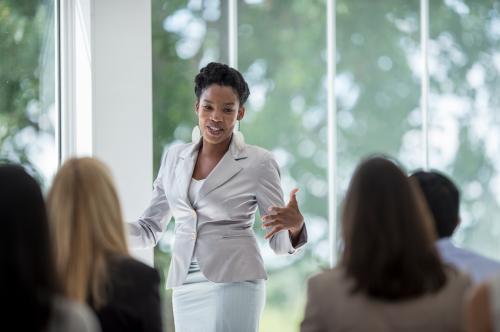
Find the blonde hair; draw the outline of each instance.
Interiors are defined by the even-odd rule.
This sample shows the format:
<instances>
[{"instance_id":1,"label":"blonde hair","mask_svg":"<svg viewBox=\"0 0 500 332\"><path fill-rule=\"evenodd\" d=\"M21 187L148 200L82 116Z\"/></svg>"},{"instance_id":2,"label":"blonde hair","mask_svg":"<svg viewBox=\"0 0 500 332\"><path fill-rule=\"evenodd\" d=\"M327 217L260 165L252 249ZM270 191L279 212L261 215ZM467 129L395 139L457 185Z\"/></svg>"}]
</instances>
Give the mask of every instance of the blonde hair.
<instances>
[{"instance_id":1,"label":"blonde hair","mask_svg":"<svg viewBox=\"0 0 500 332\"><path fill-rule=\"evenodd\" d=\"M108 169L103 163L95 158L70 158L58 171L48 196L48 213L53 239L57 270L61 279L63 290L68 297L82 303L89 301L96 308L100 307L106 303L106 285L108 277L108 263L110 258L115 255L127 256L128 252L122 214L117 192Z\"/></svg>"}]
</instances>

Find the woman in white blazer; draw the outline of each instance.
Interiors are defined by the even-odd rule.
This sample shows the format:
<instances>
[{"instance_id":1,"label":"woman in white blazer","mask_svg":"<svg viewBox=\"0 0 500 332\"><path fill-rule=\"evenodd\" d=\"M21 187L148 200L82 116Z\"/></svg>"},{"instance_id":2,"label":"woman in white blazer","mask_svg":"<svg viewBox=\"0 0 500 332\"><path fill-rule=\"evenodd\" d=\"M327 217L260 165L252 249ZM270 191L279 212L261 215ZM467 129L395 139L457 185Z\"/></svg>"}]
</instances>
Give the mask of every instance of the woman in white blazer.
<instances>
[{"instance_id":1,"label":"woman in white blazer","mask_svg":"<svg viewBox=\"0 0 500 332\"><path fill-rule=\"evenodd\" d=\"M259 319L265 302L265 284L266 274L253 229L255 213L259 209L270 245L276 254L292 254L307 241L307 232L295 197L296 189L291 192L289 204L285 205L280 184L279 168L271 153L261 148L245 144L241 133L235 131L236 124L245 114L244 104L249 95L248 85L238 71L223 64L211 63L199 71L195 79L196 110L199 125L193 131L193 142L173 147L165 154L157 178L154 183L153 196L150 205L138 221L130 225L129 231L132 245L145 247L155 245L172 216L175 220L175 237L167 286L173 289L173 303L175 327L180 332L201 331L258 332Z\"/></svg>"}]
</instances>

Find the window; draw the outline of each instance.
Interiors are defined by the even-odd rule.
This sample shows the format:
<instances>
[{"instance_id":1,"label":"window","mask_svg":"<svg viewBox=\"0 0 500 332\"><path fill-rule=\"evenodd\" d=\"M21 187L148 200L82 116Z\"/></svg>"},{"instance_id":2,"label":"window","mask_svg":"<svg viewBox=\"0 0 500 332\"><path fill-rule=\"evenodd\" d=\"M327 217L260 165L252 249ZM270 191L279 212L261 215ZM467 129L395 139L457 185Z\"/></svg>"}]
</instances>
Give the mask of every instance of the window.
<instances>
[{"instance_id":1,"label":"window","mask_svg":"<svg viewBox=\"0 0 500 332\"><path fill-rule=\"evenodd\" d=\"M352 1L342 0L337 2L336 10L337 28L337 71L335 81L337 103L338 161L338 183L340 199L344 196L354 169L361 159L373 153L384 153L396 158L410 169L422 164L421 128L422 124L419 100L420 94L419 1Z\"/></svg>"},{"instance_id":2,"label":"window","mask_svg":"<svg viewBox=\"0 0 500 332\"><path fill-rule=\"evenodd\" d=\"M54 11L55 7L54 0L38 1L27 2L0 0L0 159L21 163L31 170L33 174L44 186L48 185L49 180L54 173L58 163L58 150L55 138L56 134L57 112L55 100L56 92L55 68L56 59L54 31L55 23Z\"/></svg>"},{"instance_id":3,"label":"window","mask_svg":"<svg viewBox=\"0 0 500 332\"><path fill-rule=\"evenodd\" d=\"M290 4L278 1L267 4L251 1L239 5L238 17L239 68L250 84L251 93L247 106L247 112L240 128L248 143L258 145L273 151L280 165L286 200L289 192L295 186L300 187L299 200L308 225L312 242L318 241L317 246L310 246L301 254L309 258L275 256L262 238L261 245L270 276L267 286L267 302L261 328L266 331L292 330L300 323L305 295L305 282L309 274L318 269L318 261L326 265L328 241L323 235L327 223L326 144L325 114L326 93L323 85L325 61L325 1L308 2L294 1L290 11ZM190 141L192 127L197 123L194 108L193 80L199 69L211 61L228 62L229 52L227 28L228 1L153 1L153 23L154 156L156 173L164 149L177 141ZM167 231L155 252L156 262L164 271L168 270L171 234ZM168 328L173 329L171 313L166 309ZM278 28L285 33L269 35L269 30ZM170 308L170 295L165 293L165 307ZM254 229L261 234L259 218ZM291 47L275 47L275 45L291 45ZM288 10L290 15L279 15ZM295 42L298 35L301 42Z\"/></svg>"},{"instance_id":4,"label":"window","mask_svg":"<svg viewBox=\"0 0 500 332\"><path fill-rule=\"evenodd\" d=\"M295 187L301 188L297 197L309 230L309 243L298 256L276 256L265 242L261 240L261 247L269 276L267 283L267 300L261 323L261 331L295 331L302 319L307 277L319 269L319 265L327 266L329 247L326 229L328 224L327 146L325 70L326 66L326 5L325 1L294 1L252 1L240 2L238 6L238 61L240 70L248 81L251 92L247 107L247 111L240 128L249 144L254 144L272 151L280 166L285 203L288 202L289 192ZM256 233L261 232L260 219L256 219Z\"/></svg>"},{"instance_id":5,"label":"window","mask_svg":"<svg viewBox=\"0 0 500 332\"><path fill-rule=\"evenodd\" d=\"M227 2L211 1L172 1L152 0L152 10L153 101L153 140L154 174L157 174L164 150L174 143L191 141L191 133L193 126L197 124L195 113L194 78L202 66L212 61L228 62L227 36L226 32L227 20L227 8L223 7ZM161 280L164 284L170 262L172 231L172 221L165 235L155 249L155 258L156 266L163 271ZM174 330L171 308L171 293L164 290L163 294L166 328L169 332Z\"/></svg>"},{"instance_id":6,"label":"window","mask_svg":"<svg viewBox=\"0 0 500 332\"><path fill-rule=\"evenodd\" d=\"M494 258L500 258L500 226L497 220L500 210L500 99L498 94L500 63L500 3L492 0L472 1L444 0L430 3L430 36L429 53L430 93L429 125L430 167L445 171L457 184L461 191L461 225L455 236L456 242Z\"/></svg>"},{"instance_id":7,"label":"window","mask_svg":"<svg viewBox=\"0 0 500 332\"><path fill-rule=\"evenodd\" d=\"M492 0L447 0L429 1L429 13L422 27L421 7L428 0L357 0L289 0L239 0L237 4L237 66L250 84L251 93L241 128L247 142L272 150L280 165L285 198L294 186L301 188L298 198L309 229L310 242L299 257L276 257L261 239L261 246L270 277L267 283L267 300L260 331L297 331L302 317L307 277L327 264L331 248L339 245L328 241L328 224L329 206L339 207L353 171L362 158L374 153L384 153L398 159L408 171L426 167L426 155L430 167L444 171L454 179L462 190L462 224L455 237L456 242L490 256L500 258L499 229L494 217L500 213L499 100L496 89L499 85L500 55L498 48L500 37L500 4ZM193 79L199 69L210 61L229 62L229 27L228 1L212 0L153 0L154 148L156 173L164 149L177 141L190 141L191 128L195 125ZM335 4L335 56L330 58L327 49L327 4ZM168 231L156 251L157 264L167 271L172 233ZM336 102L335 117L335 140L328 142L328 91L333 91ZM327 64L334 61L336 67L334 89L328 90ZM429 108L421 104L422 82L430 79ZM428 71L422 69L422 40L428 42ZM329 175L336 180L338 195L329 201ZM329 165L328 144L335 144L335 165ZM424 28L430 28L430 39L425 37ZM258 218L255 230L261 234Z\"/></svg>"}]
</instances>

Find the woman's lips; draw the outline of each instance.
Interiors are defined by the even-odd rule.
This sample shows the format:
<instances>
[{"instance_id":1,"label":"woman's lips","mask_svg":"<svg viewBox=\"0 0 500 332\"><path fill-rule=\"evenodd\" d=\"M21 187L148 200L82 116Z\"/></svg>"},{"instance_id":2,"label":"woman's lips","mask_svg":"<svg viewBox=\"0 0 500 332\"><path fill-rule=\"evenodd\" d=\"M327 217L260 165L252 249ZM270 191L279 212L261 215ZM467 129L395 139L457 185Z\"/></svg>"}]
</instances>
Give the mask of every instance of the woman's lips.
<instances>
[{"instance_id":1,"label":"woman's lips","mask_svg":"<svg viewBox=\"0 0 500 332\"><path fill-rule=\"evenodd\" d=\"M223 135L222 134L224 130L223 129L223 128L218 127L214 126L207 125L206 127L210 135L218 137L217 136Z\"/></svg>"}]
</instances>

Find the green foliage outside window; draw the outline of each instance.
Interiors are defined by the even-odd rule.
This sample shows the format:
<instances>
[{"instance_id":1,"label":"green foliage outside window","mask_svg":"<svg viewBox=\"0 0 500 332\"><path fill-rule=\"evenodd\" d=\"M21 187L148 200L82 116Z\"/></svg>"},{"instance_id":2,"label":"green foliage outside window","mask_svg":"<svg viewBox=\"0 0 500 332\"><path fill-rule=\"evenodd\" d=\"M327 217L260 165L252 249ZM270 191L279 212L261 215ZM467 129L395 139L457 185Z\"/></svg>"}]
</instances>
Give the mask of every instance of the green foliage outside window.
<instances>
[{"instance_id":1,"label":"green foliage outside window","mask_svg":"<svg viewBox=\"0 0 500 332\"><path fill-rule=\"evenodd\" d=\"M57 158L54 137L54 120L55 116L54 99L54 88L55 66L53 1L36 1L0 0L0 159L4 161L16 162L25 165L43 185L47 185L47 180L55 170L57 163Z\"/></svg>"}]
</instances>

